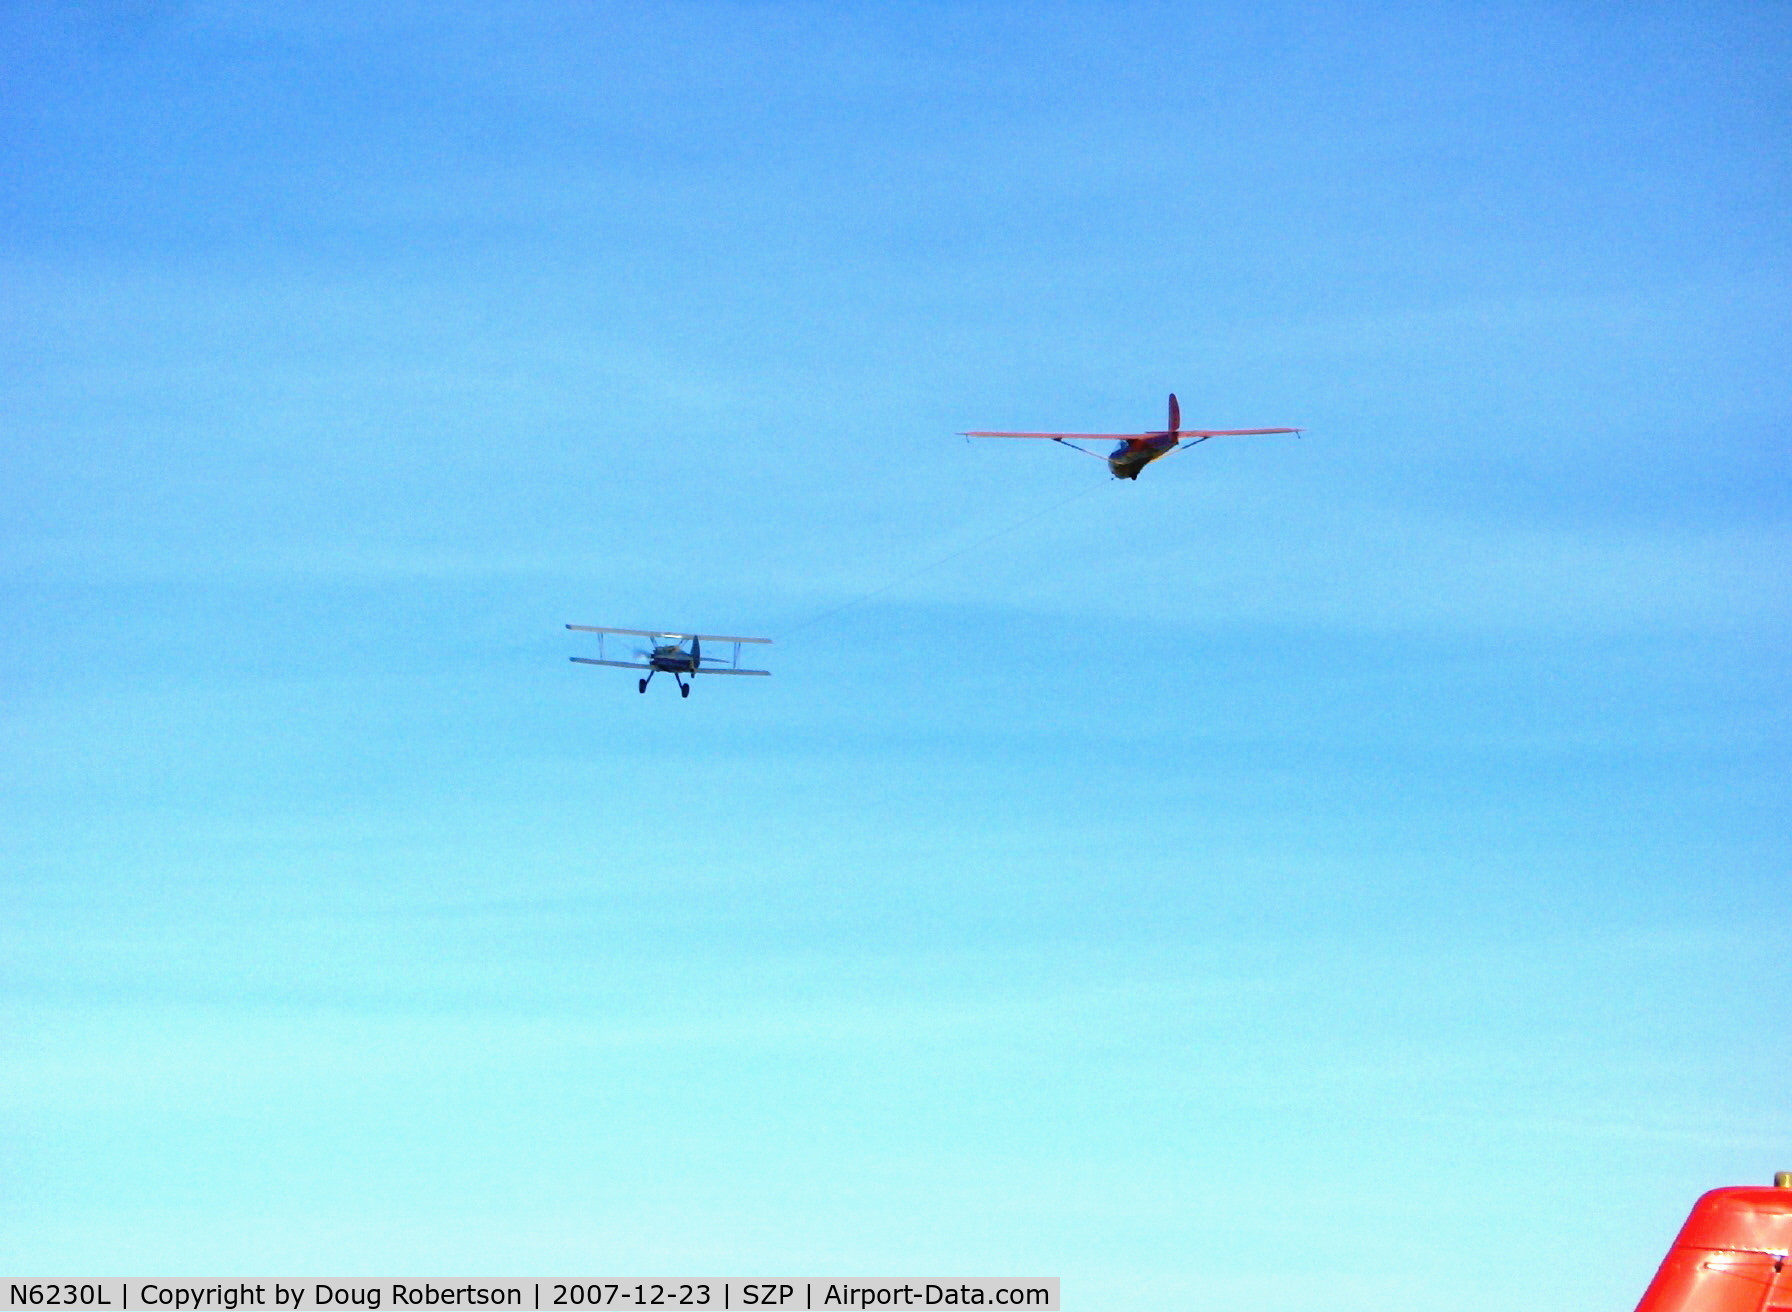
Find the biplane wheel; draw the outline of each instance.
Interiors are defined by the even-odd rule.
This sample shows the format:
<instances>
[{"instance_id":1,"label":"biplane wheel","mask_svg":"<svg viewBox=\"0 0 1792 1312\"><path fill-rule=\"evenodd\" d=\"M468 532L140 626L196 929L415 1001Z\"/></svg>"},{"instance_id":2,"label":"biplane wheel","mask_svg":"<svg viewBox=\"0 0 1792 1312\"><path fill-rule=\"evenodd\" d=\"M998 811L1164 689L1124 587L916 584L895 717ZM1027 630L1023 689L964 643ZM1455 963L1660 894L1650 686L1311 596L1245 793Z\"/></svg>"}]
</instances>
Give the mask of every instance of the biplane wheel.
<instances>
[{"instance_id":1,"label":"biplane wheel","mask_svg":"<svg viewBox=\"0 0 1792 1312\"><path fill-rule=\"evenodd\" d=\"M644 694L647 686L647 680L644 678L638 681L638 692Z\"/></svg>"},{"instance_id":2,"label":"biplane wheel","mask_svg":"<svg viewBox=\"0 0 1792 1312\"><path fill-rule=\"evenodd\" d=\"M681 697L688 697L690 694L690 685L680 684L680 691Z\"/></svg>"}]
</instances>

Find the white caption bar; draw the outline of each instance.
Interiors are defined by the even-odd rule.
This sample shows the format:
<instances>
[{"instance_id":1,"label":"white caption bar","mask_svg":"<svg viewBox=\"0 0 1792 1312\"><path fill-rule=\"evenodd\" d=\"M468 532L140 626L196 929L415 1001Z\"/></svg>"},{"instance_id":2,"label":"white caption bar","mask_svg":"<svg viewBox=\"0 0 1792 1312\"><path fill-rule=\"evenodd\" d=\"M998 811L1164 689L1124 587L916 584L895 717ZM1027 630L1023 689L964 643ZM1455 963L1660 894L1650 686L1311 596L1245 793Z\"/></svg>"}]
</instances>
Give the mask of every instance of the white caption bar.
<instances>
[{"instance_id":1,"label":"white caption bar","mask_svg":"<svg viewBox=\"0 0 1792 1312\"><path fill-rule=\"evenodd\" d=\"M285 1278L198 1278L22 1279L6 1277L4 1312L54 1308L80 1312L238 1312L249 1308L307 1312L401 1312L405 1309L518 1309L524 1312L584 1312L588 1309L652 1309L730 1312L739 1309L1007 1308L1059 1312L1059 1278L952 1277L948 1278L798 1278L582 1277L489 1279Z\"/></svg>"}]
</instances>

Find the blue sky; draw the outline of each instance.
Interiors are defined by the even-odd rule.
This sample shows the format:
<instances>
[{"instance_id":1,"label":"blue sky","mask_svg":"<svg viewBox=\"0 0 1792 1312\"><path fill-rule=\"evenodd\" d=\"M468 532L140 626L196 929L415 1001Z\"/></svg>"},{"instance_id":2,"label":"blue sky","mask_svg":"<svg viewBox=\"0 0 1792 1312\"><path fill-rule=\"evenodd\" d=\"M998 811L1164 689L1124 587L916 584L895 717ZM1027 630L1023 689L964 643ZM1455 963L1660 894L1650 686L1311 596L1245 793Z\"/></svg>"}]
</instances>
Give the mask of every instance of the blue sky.
<instances>
[{"instance_id":1,"label":"blue sky","mask_svg":"<svg viewBox=\"0 0 1792 1312\"><path fill-rule=\"evenodd\" d=\"M1791 1166L1786 708L1792 14L1785 6L433 5L38 4L0 9L2 668L0 1258L43 1273L1058 1274L1074 1307L1577 1309L1635 1300L1696 1193ZM772 680L703 682L688 701L565 660L589 648L564 622L770 634ZM1306 425L1306 438L1212 442L1123 485L1059 449L957 440L962 428L1150 428L1174 388L1190 425Z\"/></svg>"}]
</instances>

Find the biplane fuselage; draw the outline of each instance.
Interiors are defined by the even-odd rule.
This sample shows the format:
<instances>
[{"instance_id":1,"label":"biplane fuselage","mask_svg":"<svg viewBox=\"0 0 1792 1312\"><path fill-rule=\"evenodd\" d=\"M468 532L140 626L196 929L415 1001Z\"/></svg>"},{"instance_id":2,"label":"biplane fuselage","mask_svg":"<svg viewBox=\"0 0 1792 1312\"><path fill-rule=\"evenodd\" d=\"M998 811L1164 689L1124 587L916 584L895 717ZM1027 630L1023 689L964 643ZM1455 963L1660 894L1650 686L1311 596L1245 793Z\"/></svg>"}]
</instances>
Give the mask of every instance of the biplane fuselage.
<instances>
[{"instance_id":1,"label":"biplane fuselage","mask_svg":"<svg viewBox=\"0 0 1792 1312\"><path fill-rule=\"evenodd\" d=\"M700 647L694 639L692 648L686 650L681 641L666 643L656 643L648 657L648 663L653 671L659 672L693 674L699 671L701 663Z\"/></svg>"}]
</instances>

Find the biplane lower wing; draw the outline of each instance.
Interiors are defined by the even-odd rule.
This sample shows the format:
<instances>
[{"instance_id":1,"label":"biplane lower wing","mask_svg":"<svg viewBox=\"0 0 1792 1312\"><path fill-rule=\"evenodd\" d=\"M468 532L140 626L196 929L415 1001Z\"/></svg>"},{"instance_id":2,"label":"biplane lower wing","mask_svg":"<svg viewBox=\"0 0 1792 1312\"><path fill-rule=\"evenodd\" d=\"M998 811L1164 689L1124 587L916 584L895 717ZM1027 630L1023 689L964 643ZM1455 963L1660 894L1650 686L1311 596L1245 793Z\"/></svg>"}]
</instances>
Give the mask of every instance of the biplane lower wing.
<instances>
[{"instance_id":1,"label":"biplane lower wing","mask_svg":"<svg viewBox=\"0 0 1792 1312\"><path fill-rule=\"evenodd\" d=\"M737 669L727 665L715 666L708 664L707 659L699 669L687 672L694 674L698 673L705 674L770 676L770 671L749 669ZM626 669L651 670L656 668L649 663L626 662L573 656L569 658L572 662Z\"/></svg>"}]
</instances>

